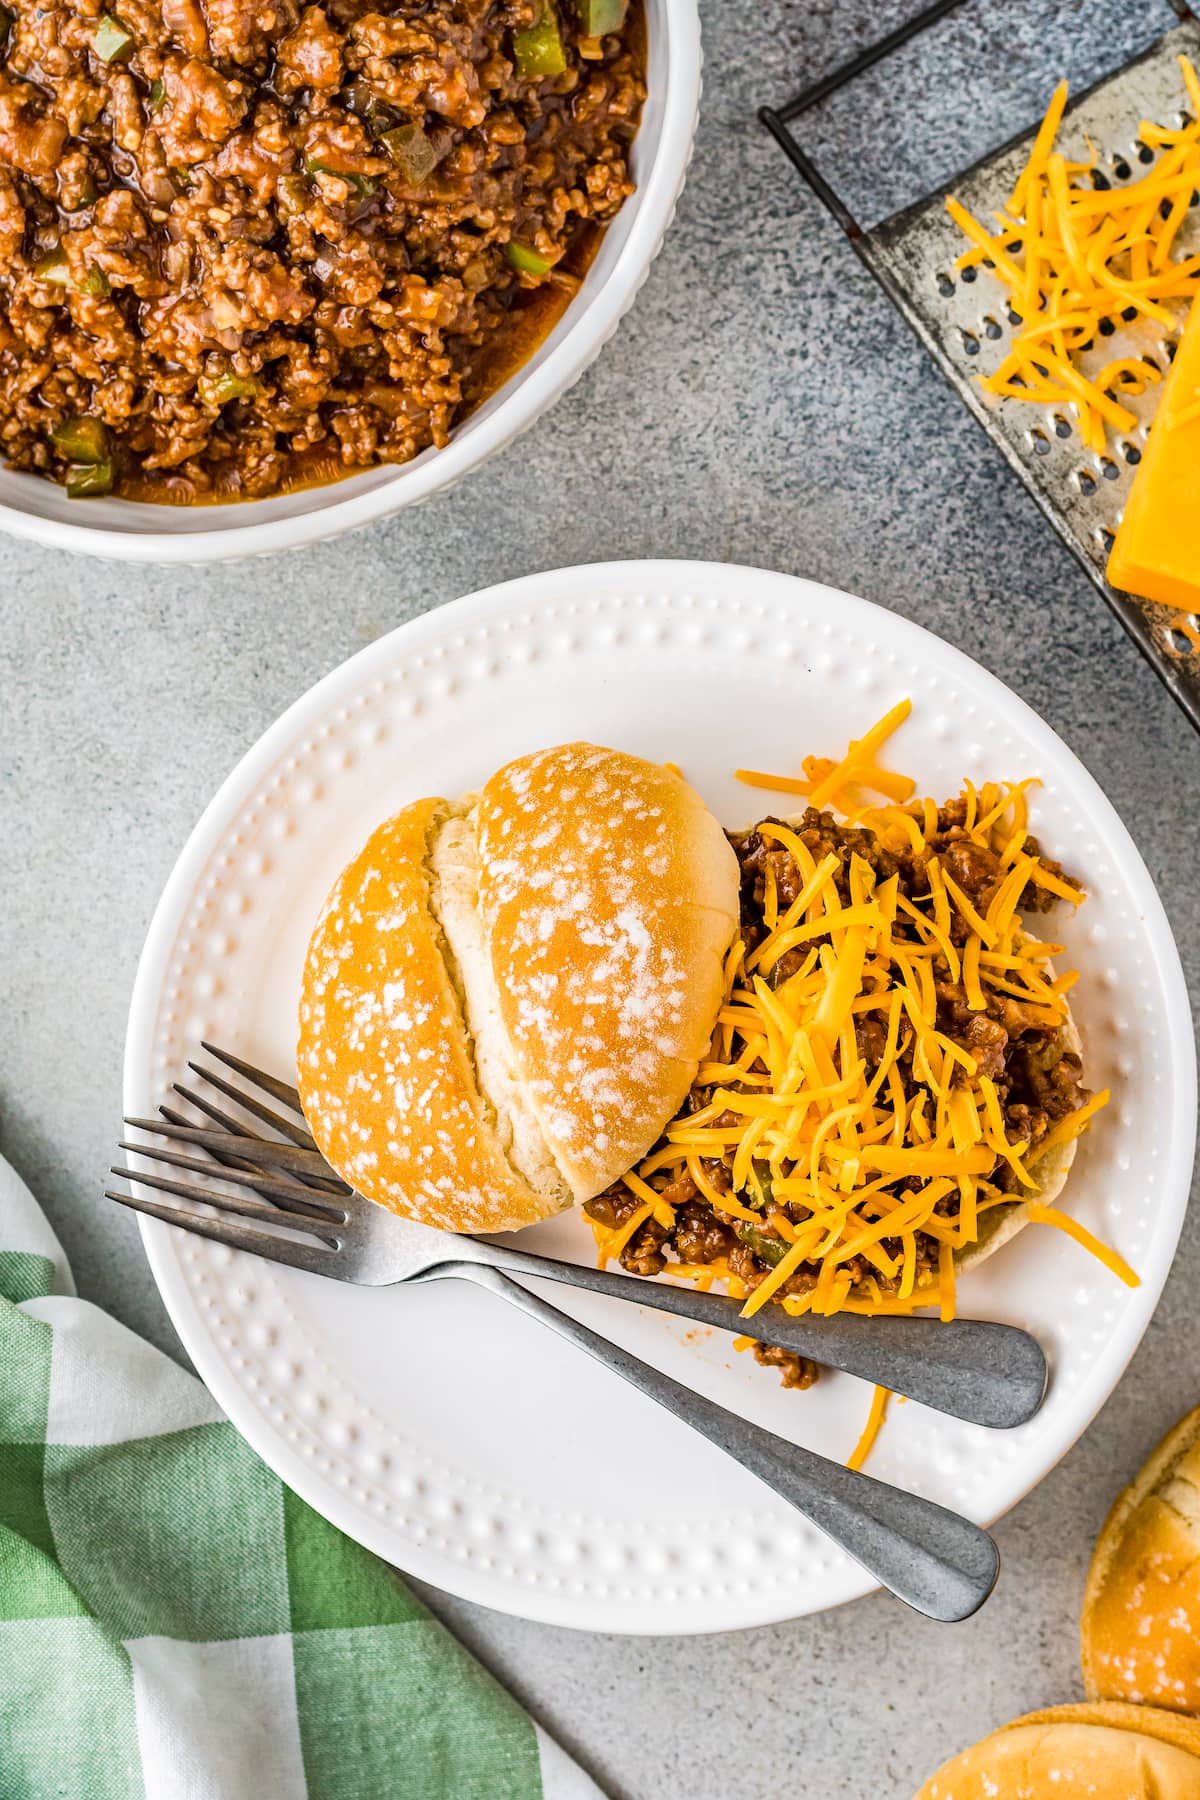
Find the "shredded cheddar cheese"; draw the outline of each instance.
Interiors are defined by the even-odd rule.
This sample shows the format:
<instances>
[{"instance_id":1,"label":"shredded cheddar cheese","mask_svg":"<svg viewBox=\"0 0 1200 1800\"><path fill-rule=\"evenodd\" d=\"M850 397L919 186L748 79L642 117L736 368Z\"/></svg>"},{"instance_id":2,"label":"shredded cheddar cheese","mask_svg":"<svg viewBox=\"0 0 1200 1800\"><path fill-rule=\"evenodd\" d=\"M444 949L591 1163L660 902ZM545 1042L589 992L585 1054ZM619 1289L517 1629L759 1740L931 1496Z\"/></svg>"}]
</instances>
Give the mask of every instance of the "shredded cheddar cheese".
<instances>
[{"instance_id":1,"label":"shredded cheddar cheese","mask_svg":"<svg viewBox=\"0 0 1200 1800\"><path fill-rule=\"evenodd\" d=\"M611 1229L592 1219L602 1261L617 1257L649 1220L669 1236L677 1219L671 1193L699 1194L766 1269L752 1285L721 1256L710 1262L668 1262L666 1273L707 1285L724 1280L751 1320L773 1299L789 1312L903 1314L932 1307L946 1320L956 1316L956 1254L976 1243L996 1208L1038 1201L1038 1161L1084 1131L1110 1096L1099 1092L1030 1138L1006 1124L1004 1090L960 1039L939 1026L940 986L949 979L984 1023L1015 1005L1029 1026L1050 1031L1065 1024L1073 973L1053 974L1046 961L1062 947L1028 937L1018 909L1030 885L1077 906L1084 894L1043 862L1028 831L1028 781L964 786L949 840L936 802L913 798L915 783L880 766L885 744L911 711L903 700L836 760L807 758L805 784L810 802L848 813L892 857L917 857L928 881L901 895L899 881L856 852L815 854L793 826L771 819L757 827L763 845L787 851L796 869L795 897L785 901L764 858L763 937L734 943L726 957L726 995L690 1111L676 1116L651 1154L625 1178L629 1209ZM1123 1280L1136 1279L1121 1258L1056 1211L1035 1203L1027 1216L1066 1231ZM972 897L946 845L986 855L996 877ZM859 1049L858 1027L874 1018L873 1068Z\"/></svg>"},{"instance_id":2,"label":"shredded cheddar cheese","mask_svg":"<svg viewBox=\"0 0 1200 1800\"><path fill-rule=\"evenodd\" d=\"M1158 153L1139 180L1111 185L1097 173L1094 154L1086 162L1069 161L1055 147L1069 93L1065 81L1056 90L1008 203L992 215L996 228L992 231L950 195L945 207L969 243L956 267L987 266L1007 290L1009 308L1019 317L1007 352L991 375L979 377L983 389L998 397L1074 408L1085 446L1103 452L1108 431L1131 431L1139 420L1121 399L1162 381L1162 370L1147 356L1115 357L1089 378L1080 366L1080 356L1097 345L1116 319L1148 318L1171 333L1181 330L1187 301L1200 289L1200 256L1175 256L1176 239L1200 181L1200 117L1171 130L1142 121L1140 140ZM1200 82L1188 57L1178 58L1191 104L1200 114Z\"/></svg>"},{"instance_id":3,"label":"shredded cheddar cheese","mask_svg":"<svg viewBox=\"0 0 1200 1800\"><path fill-rule=\"evenodd\" d=\"M862 1468L874 1445L885 1420L888 1403L891 1397L890 1391L882 1386L875 1386L866 1424L861 1435L846 1464L847 1468L856 1471Z\"/></svg>"}]
</instances>

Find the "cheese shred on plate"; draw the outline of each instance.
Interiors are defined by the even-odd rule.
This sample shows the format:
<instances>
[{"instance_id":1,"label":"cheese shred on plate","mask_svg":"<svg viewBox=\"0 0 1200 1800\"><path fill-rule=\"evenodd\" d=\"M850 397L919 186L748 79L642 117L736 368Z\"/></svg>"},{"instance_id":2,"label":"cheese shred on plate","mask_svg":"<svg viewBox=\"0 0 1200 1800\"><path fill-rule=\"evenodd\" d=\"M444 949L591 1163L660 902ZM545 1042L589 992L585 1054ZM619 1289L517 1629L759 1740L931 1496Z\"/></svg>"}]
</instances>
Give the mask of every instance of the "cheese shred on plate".
<instances>
[{"instance_id":1,"label":"cheese shred on plate","mask_svg":"<svg viewBox=\"0 0 1200 1800\"><path fill-rule=\"evenodd\" d=\"M777 889L770 855L761 858L764 928L734 942L727 959L726 999L689 1102L624 1186L587 1205L602 1263L637 1245L641 1227L671 1234L678 1262L661 1257L644 1271L728 1286L749 1321L774 1298L790 1313L906 1314L926 1308L954 1317L956 1254L975 1244L993 1208L1039 1200L1037 1160L1085 1130L1109 1096L1071 1089L1061 1116L1046 1114L1023 1134L994 1045L1010 1041L995 1019L1011 1017L1013 1041L1053 1042L1077 1084L1080 1065L1061 1048L1072 974L1055 974L1048 960L1058 948L1026 933L1019 905L1033 893L1079 905L1085 894L1044 861L1028 826L1028 782L967 784L951 809L917 797L914 781L881 766L884 746L912 709L905 699L835 760L808 758L802 777L738 771L749 784L800 794L824 813L820 830L768 819L756 827L760 846L789 854L787 898ZM1074 1221L1036 1203L1028 1216L1066 1231L1124 1281L1137 1282L1131 1269ZM728 1247L719 1255L699 1244L698 1207ZM959 878L974 856L990 873L969 895ZM961 1009L953 1036L944 1024L948 982ZM902 859L923 877L905 893L895 869ZM823 835L842 844L842 854L813 851ZM884 1402L877 1396L870 1431L878 1430ZM748 1336L737 1347L762 1348Z\"/></svg>"},{"instance_id":2,"label":"cheese shred on plate","mask_svg":"<svg viewBox=\"0 0 1200 1800\"><path fill-rule=\"evenodd\" d=\"M1074 408L1085 446L1103 452L1108 430L1127 432L1139 422L1124 400L1162 381L1162 370L1151 355L1113 355L1085 375L1079 358L1102 344L1118 322L1149 321L1173 334L1183 326L1183 303L1200 290L1200 255L1178 255L1177 239L1200 184L1200 81L1188 57L1179 57L1190 113L1170 129L1143 120L1139 135L1149 160L1136 180L1114 182L1099 168L1094 148L1086 160L1070 160L1055 148L1067 101L1067 83L1057 88L1011 196L986 225L950 196L945 205L969 245L955 264L960 271L984 264L1006 288L1010 311L1018 318L1007 353L980 385L995 396Z\"/></svg>"}]
</instances>

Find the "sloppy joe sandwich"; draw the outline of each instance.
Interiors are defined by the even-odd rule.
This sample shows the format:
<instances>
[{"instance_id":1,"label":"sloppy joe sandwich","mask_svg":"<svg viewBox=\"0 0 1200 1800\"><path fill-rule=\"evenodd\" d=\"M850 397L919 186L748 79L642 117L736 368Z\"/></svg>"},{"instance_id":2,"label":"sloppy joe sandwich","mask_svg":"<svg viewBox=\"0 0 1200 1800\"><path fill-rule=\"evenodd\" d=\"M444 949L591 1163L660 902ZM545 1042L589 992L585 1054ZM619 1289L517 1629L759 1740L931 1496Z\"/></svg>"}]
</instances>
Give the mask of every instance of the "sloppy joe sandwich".
<instances>
[{"instance_id":1,"label":"sloppy joe sandwich","mask_svg":"<svg viewBox=\"0 0 1200 1800\"><path fill-rule=\"evenodd\" d=\"M1088 1575L1081 1624L1083 1672L1089 1698L1146 1703L1200 1715L1200 1409L1195 1409L1169 1433L1128 1488L1117 1498L1097 1541Z\"/></svg>"},{"instance_id":2,"label":"sloppy joe sandwich","mask_svg":"<svg viewBox=\"0 0 1200 1800\"><path fill-rule=\"evenodd\" d=\"M1079 906L1085 894L1030 833L1027 781L970 783L948 802L916 799L914 782L880 765L881 747L911 709L903 701L836 762L809 757L803 779L740 773L751 783L801 794L804 810L726 834L676 769L581 743L538 752L503 767L474 798L415 802L379 827L336 884L312 938L303 979L298 1057L300 1095L316 1141L332 1165L362 1193L416 1220L461 1231L511 1230L582 1201L602 1255L635 1273L725 1283L751 1319L771 1300L792 1312L955 1313L957 1277L1034 1220L1060 1226L1132 1284L1137 1276L1056 1205L1082 1131L1109 1096L1090 1091L1057 944L1030 926L1056 905ZM815 1378L811 1364L749 1336L739 1341L798 1387Z\"/></svg>"},{"instance_id":3,"label":"sloppy joe sandwich","mask_svg":"<svg viewBox=\"0 0 1200 1800\"><path fill-rule=\"evenodd\" d=\"M644 1156L691 1090L725 990L724 963L738 923L737 860L719 824L680 775L639 758L585 743L524 755L500 770L474 798L418 800L382 824L340 876L315 927L303 976L297 1063L299 1091L313 1136L329 1162L362 1194L423 1223L468 1232L516 1229L597 1194Z\"/></svg>"},{"instance_id":4,"label":"sloppy joe sandwich","mask_svg":"<svg viewBox=\"0 0 1200 1800\"><path fill-rule=\"evenodd\" d=\"M916 799L914 782L879 766L880 746L910 710L905 701L835 763L809 758L804 780L743 773L753 784L800 792L809 803L799 816L770 818L730 838L740 869L740 920L712 1042L687 1098L648 1158L586 1206L603 1259L617 1258L628 1271L726 1283L751 1318L771 1299L790 1311L901 1313L932 1305L953 1317L956 1278L1034 1219L1057 1224L1081 1238L1127 1280L1137 1278L1068 1216L1053 1209L1067 1176L1079 1134L1108 1096L1090 1093L1067 995L1075 976L1054 971L1060 947L1031 930L1028 919L1085 897L1029 832L1027 782L970 784L948 803ZM815 1371L798 1357L746 1339L760 1360L778 1363L787 1385L807 1385Z\"/></svg>"}]
</instances>

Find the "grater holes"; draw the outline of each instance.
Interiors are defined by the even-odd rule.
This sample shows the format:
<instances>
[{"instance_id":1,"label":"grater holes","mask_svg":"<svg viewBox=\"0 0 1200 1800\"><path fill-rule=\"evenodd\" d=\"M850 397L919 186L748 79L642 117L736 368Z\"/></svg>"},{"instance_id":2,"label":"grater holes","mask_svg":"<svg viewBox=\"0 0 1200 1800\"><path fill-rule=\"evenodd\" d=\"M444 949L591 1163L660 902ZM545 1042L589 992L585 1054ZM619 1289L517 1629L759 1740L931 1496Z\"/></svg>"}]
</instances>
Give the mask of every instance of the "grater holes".
<instances>
[{"instance_id":1,"label":"grater holes","mask_svg":"<svg viewBox=\"0 0 1200 1800\"><path fill-rule=\"evenodd\" d=\"M1129 163L1121 156L1114 158L1112 166L1114 174L1119 181L1128 180L1132 172Z\"/></svg>"},{"instance_id":2,"label":"grater holes","mask_svg":"<svg viewBox=\"0 0 1200 1800\"><path fill-rule=\"evenodd\" d=\"M944 298L950 298L955 293L955 283L951 276L945 271L940 271L936 278L936 285L938 293Z\"/></svg>"},{"instance_id":3,"label":"grater holes","mask_svg":"<svg viewBox=\"0 0 1200 1800\"><path fill-rule=\"evenodd\" d=\"M1090 469L1084 468L1076 471L1075 480L1079 491L1085 498L1093 496L1096 492L1098 485L1094 474Z\"/></svg>"},{"instance_id":4,"label":"grater holes","mask_svg":"<svg viewBox=\"0 0 1200 1800\"><path fill-rule=\"evenodd\" d=\"M989 314L985 316L982 322L985 335L988 339L997 340L1003 336L1003 329L998 319Z\"/></svg>"},{"instance_id":5,"label":"grater holes","mask_svg":"<svg viewBox=\"0 0 1200 1800\"><path fill-rule=\"evenodd\" d=\"M1099 191L1108 191L1112 185L1108 177L1103 170L1095 169L1092 174L1092 188Z\"/></svg>"},{"instance_id":6,"label":"grater holes","mask_svg":"<svg viewBox=\"0 0 1200 1800\"><path fill-rule=\"evenodd\" d=\"M980 346L979 338L972 332L964 329L960 334L963 351L969 357L974 357L979 354Z\"/></svg>"},{"instance_id":7,"label":"grater holes","mask_svg":"<svg viewBox=\"0 0 1200 1800\"><path fill-rule=\"evenodd\" d=\"M1167 626L1162 633L1163 641L1169 651L1179 656L1191 656L1195 654L1197 645L1190 635L1178 626Z\"/></svg>"},{"instance_id":8,"label":"grater holes","mask_svg":"<svg viewBox=\"0 0 1200 1800\"><path fill-rule=\"evenodd\" d=\"M1014 326L1019 326L1022 322L1022 316L1012 305L1007 306L1007 318L1010 325Z\"/></svg>"},{"instance_id":9,"label":"grater holes","mask_svg":"<svg viewBox=\"0 0 1200 1800\"><path fill-rule=\"evenodd\" d=\"M1111 551L1115 540L1115 533L1110 527L1101 526L1096 529L1095 538L1103 554L1107 557Z\"/></svg>"},{"instance_id":10,"label":"grater holes","mask_svg":"<svg viewBox=\"0 0 1200 1800\"><path fill-rule=\"evenodd\" d=\"M1039 427L1033 427L1028 435L1030 445L1035 455L1044 456L1049 454L1051 447L1050 441L1044 430Z\"/></svg>"},{"instance_id":11,"label":"grater holes","mask_svg":"<svg viewBox=\"0 0 1200 1800\"><path fill-rule=\"evenodd\" d=\"M1099 326L1099 331L1102 336L1106 337L1110 337L1115 334L1116 326L1111 318L1106 317L1101 319Z\"/></svg>"},{"instance_id":12,"label":"grater holes","mask_svg":"<svg viewBox=\"0 0 1200 1800\"><path fill-rule=\"evenodd\" d=\"M1148 164L1154 162L1154 152L1150 146L1139 140L1137 144L1136 153L1139 162L1143 164Z\"/></svg>"},{"instance_id":13,"label":"grater holes","mask_svg":"<svg viewBox=\"0 0 1200 1800\"><path fill-rule=\"evenodd\" d=\"M1071 436L1072 428L1069 420L1063 413L1058 413L1053 416L1053 423L1055 434L1059 439L1065 439Z\"/></svg>"},{"instance_id":14,"label":"grater holes","mask_svg":"<svg viewBox=\"0 0 1200 1800\"><path fill-rule=\"evenodd\" d=\"M1124 459L1129 466L1136 466L1141 460L1142 454L1140 449L1131 442L1124 442L1119 446Z\"/></svg>"},{"instance_id":15,"label":"grater holes","mask_svg":"<svg viewBox=\"0 0 1200 1800\"><path fill-rule=\"evenodd\" d=\"M961 279L964 284L970 284L976 281L978 274L978 270L973 264L961 270Z\"/></svg>"},{"instance_id":16,"label":"grater holes","mask_svg":"<svg viewBox=\"0 0 1200 1800\"><path fill-rule=\"evenodd\" d=\"M1111 481L1119 479L1121 471L1118 464L1108 455L1101 457L1100 466L1104 479Z\"/></svg>"}]
</instances>

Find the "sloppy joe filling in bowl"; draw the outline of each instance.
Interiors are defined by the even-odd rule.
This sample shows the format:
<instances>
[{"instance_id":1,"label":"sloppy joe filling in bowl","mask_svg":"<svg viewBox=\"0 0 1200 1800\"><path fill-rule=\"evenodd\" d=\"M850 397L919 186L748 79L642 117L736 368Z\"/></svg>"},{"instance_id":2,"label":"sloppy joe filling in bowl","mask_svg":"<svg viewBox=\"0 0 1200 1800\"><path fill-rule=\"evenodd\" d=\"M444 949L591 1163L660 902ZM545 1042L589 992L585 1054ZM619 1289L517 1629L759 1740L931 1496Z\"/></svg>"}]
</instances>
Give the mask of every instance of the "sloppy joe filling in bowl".
<instances>
[{"instance_id":1,"label":"sloppy joe filling in bowl","mask_svg":"<svg viewBox=\"0 0 1200 1800\"><path fill-rule=\"evenodd\" d=\"M698 42L691 0L326 0L257 6L241 0L86 0L15 3L0 59L0 526L58 545L148 560L233 555L314 540L389 512L452 482L523 428L575 378L614 327L657 249L682 178L698 99Z\"/></svg>"}]
</instances>

